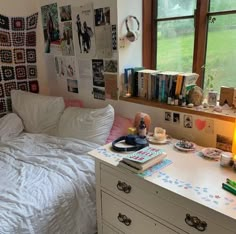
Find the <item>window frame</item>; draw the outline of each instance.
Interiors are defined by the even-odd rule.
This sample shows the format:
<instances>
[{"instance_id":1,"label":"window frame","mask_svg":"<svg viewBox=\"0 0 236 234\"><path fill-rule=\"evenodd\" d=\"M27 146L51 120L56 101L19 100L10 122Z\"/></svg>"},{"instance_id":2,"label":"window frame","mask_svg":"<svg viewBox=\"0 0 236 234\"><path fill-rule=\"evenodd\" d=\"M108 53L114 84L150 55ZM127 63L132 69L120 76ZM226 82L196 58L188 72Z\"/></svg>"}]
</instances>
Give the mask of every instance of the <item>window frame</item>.
<instances>
[{"instance_id":1,"label":"window frame","mask_svg":"<svg viewBox=\"0 0 236 234\"><path fill-rule=\"evenodd\" d=\"M203 87L204 81L205 66L206 59L207 45L208 23L209 17L213 17L219 15L232 14L236 14L236 10L223 11L213 12L209 12L210 4L210 0L196 0L196 9L194 13L194 21L195 27L194 42L193 61L192 66L192 72L199 74L199 78L197 84L198 86ZM157 48L156 44L157 26L157 4L158 0L143 0L143 67L151 69L156 69L156 60ZM187 17L173 17L164 19L164 20L173 19L183 19Z\"/></svg>"}]
</instances>

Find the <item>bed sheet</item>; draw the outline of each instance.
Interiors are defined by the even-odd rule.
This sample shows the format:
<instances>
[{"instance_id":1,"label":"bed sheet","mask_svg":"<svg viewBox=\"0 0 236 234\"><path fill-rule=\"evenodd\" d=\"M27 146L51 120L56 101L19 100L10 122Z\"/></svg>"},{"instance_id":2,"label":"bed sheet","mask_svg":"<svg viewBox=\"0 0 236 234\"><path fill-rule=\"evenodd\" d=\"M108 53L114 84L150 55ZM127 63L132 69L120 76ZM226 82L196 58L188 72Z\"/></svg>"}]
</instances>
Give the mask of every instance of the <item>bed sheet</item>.
<instances>
[{"instance_id":1,"label":"bed sheet","mask_svg":"<svg viewBox=\"0 0 236 234\"><path fill-rule=\"evenodd\" d=\"M33 234L56 233L71 234L75 233L82 234L94 234L96 230L95 164L94 159L85 153L99 146L89 142L68 138L59 138L41 134L36 134L22 133L19 137L15 138L10 141L0 142L0 233L28 233Z\"/></svg>"}]
</instances>

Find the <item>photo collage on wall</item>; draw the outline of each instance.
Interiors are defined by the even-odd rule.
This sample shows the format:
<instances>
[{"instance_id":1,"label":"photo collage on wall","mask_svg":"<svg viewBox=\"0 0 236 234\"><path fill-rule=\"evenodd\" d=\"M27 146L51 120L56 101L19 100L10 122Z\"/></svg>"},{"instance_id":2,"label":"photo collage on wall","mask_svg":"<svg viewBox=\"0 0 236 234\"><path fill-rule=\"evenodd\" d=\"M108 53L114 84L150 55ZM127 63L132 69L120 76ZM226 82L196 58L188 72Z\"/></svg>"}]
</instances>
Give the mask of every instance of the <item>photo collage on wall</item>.
<instances>
[{"instance_id":1,"label":"photo collage on wall","mask_svg":"<svg viewBox=\"0 0 236 234\"><path fill-rule=\"evenodd\" d=\"M19 89L24 91L28 91L36 93L40 92L37 77L38 75L36 63L37 62L36 49L36 32L38 16L38 13L36 13L27 17L9 17L4 15L0 15L0 115L7 113L12 111L10 95L10 91L13 89Z\"/></svg>"},{"instance_id":2,"label":"photo collage on wall","mask_svg":"<svg viewBox=\"0 0 236 234\"><path fill-rule=\"evenodd\" d=\"M59 9L56 2L52 4L46 5L41 7L41 11L43 23L44 36L45 46L45 53L52 54L54 55L54 60L56 73L58 78L66 79L68 93L69 92L79 93L78 85L76 73L75 51L73 37L72 18L72 14L71 5L60 6Z\"/></svg>"},{"instance_id":3,"label":"photo collage on wall","mask_svg":"<svg viewBox=\"0 0 236 234\"><path fill-rule=\"evenodd\" d=\"M113 55L117 53L117 30L116 25L111 25L111 15L110 7L106 7L95 9L94 10L93 3L84 4L78 7L73 7L70 5L62 6L58 6L57 3L41 6L41 11L43 24L45 47L45 54L54 54L54 61L56 74L58 79L67 79L67 91L72 92L79 93L78 79L92 79L93 89L93 95L95 99L105 100L106 98L118 100L117 79L117 69L118 65L116 59L112 59Z\"/></svg>"}]
</instances>

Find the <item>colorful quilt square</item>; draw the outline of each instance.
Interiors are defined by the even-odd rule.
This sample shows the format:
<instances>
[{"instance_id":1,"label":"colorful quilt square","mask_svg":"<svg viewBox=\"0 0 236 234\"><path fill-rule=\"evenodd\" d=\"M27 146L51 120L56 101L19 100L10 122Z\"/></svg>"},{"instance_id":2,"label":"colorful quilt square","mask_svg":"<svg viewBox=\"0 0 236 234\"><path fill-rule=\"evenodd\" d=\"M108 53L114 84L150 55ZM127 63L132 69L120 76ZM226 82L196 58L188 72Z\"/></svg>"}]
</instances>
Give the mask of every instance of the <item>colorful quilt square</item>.
<instances>
[{"instance_id":1,"label":"colorful quilt square","mask_svg":"<svg viewBox=\"0 0 236 234\"><path fill-rule=\"evenodd\" d=\"M28 91L28 84L25 80L25 82L19 82L17 83L17 87L19 90Z\"/></svg>"},{"instance_id":2,"label":"colorful quilt square","mask_svg":"<svg viewBox=\"0 0 236 234\"><path fill-rule=\"evenodd\" d=\"M32 15L28 17L27 16L26 23L26 29L28 30L35 29L37 26L38 13L36 13Z\"/></svg>"},{"instance_id":3,"label":"colorful quilt square","mask_svg":"<svg viewBox=\"0 0 236 234\"><path fill-rule=\"evenodd\" d=\"M5 16L0 14L0 28L7 30L9 30L9 18Z\"/></svg>"},{"instance_id":4,"label":"colorful quilt square","mask_svg":"<svg viewBox=\"0 0 236 234\"><path fill-rule=\"evenodd\" d=\"M15 47L24 46L25 44L25 33L23 32L13 32L12 35L13 46Z\"/></svg>"},{"instance_id":5,"label":"colorful quilt square","mask_svg":"<svg viewBox=\"0 0 236 234\"><path fill-rule=\"evenodd\" d=\"M0 84L0 98L4 98L4 91L3 86L4 85Z\"/></svg>"},{"instance_id":6,"label":"colorful quilt square","mask_svg":"<svg viewBox=\"0 0 236 234\"><path fill-rule=\"evenodd\" d=\"M7 112L5 99L0 99L0 113L4 113Z\"/></svg>"},{"instance_id":7,"label":"colorful quilt square","mask_svg":"<svg viewBox=\"0 0 236 234\"><path fill-rule=\"evenodd\" d=\"M3 63L12 63L12 51L7 49L0 49L0 61Z\"/></svg>"},{"instance_id":8,"label":"colorful quilt square","mask_svg":"<svg viewBox=\"0 0 236 234\"><path fill-rule=\"evenodd\" d=\"M6 81L10 80L14 80L15 78L14 72L14 68L9 66L2 66L2 71L3 79Z\"/></svg>"},{"instance_id":9,"label":"colorful quilt square","mask_svg":"<svg viewBox=\"0 0 236 234\"><path fill-rule=\"evenodd\" d=\"M30 92L37 93L39 93L39 88L38 81L36 80L32 81L29 81L29 88Z\"/></svg>"},{"instance_id":10,"label":"colorful quilt square","mask_svg":"<svg viewBox=\"0 0 236 234\"><path fill-rule=\"evenodd\" d=\"M26 54L27 62L30 63L36 63L36 50L34 49L26 49Z\"/></svg>"},{"instance_id":11,"label":"colorful quilt square","mask_svg":"<svg viewBox=\"0 0 236 234\"><path fill-rule=\"evenodd\" d=\"M4 84L5 91L5 95L9 97L10 97L11 94L10 93L12 89L16 89L16 82L9 82Z\"/></svg>"},{"instance_id":12,"label":"colorful quilt square","mask_svg":"<svg viewBox=\"0 0 236 234\"><path fill-rule=\"evenodd\" d=\"M14 49L14 60L16 64L25 63L25 50L21 48L22 49Z\"/></svg>"},{"instance_id":13,"label":"colorful quilt square","mask_svg":"<svg viewBox=\"0 0 236 234\"><path fill-rule=\"evenodd\" d=\"M11 39L10 34L9 32L1 31L0 32L0 46L11 46Z\"/></svg>"},{"instance_id":14,"label":"colorful quilt square","mask_svg":"<svg viewBox=\"0 0 236 234\"><path fill-rule=\"evenodd\" d=\"M21 31L25 30L25 18L23 17L13 17L12 19L11 17L11 21L12 29L13 31L17 31L21 30Z\"/></svg>"},{"instance_id":15,"label":"colorful quilt square","mask_svg":"<svg viewBox=\"0 0 236 234\"><path fill-rule=\"evenodd\" d=\"M30 31L32 32L27 32L26 35L26 46L36 46L36 32L34 31Z\"/></svg>"},{"instance_id":16,"label":"colorful quilt square","mask_svg":"<svg viewBox=\"0 0 236 234\"><path fill-rule=\"evenodd\" d=\"M9 98L5 101L7 102L7 106L8 112L12 112L12 102L10 98Z\"/></svg>"},{"instance_id":17,"label":"colorful quilt square","mask_svg":"<svg viewBox=\"0 0 236 234\"><path fill-rule=\"evenodd\" d=\"M27 75L26 68L25 66L17 66L15 67L16 75L16 79L18 80L27 79Z\"/></svg>"},{"instance_id":18,"label":"colorful quilt square","mask_svg":"<svg viewBox=\"0 0 236 234\"><path fill-rule=\"evenodd\" d=\"M27 68L27 74L29 79L33 79L37 78L37 67L34 65L28 65Z\"/></svg>"}]
</instances>

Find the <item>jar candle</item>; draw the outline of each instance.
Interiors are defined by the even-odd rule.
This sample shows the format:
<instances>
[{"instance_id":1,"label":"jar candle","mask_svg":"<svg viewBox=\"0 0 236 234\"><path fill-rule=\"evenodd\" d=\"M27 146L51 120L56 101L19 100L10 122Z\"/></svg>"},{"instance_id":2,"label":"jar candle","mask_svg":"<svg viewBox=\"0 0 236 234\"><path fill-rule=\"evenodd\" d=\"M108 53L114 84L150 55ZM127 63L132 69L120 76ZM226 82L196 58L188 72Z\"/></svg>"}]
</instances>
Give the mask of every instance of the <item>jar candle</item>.
<instances>
[{"instance_id":1,"label":"jar candle","mask_svg":"<svg viewBox=\"0 0 236 234\"><path fill-rule=\"evenodd\" d=\"M232 155L233 154L224 152L222 153L221 154L220 161L220 165L223 166L230 166L233 158L232 159Z\"/></svg>"}]
</instances>

